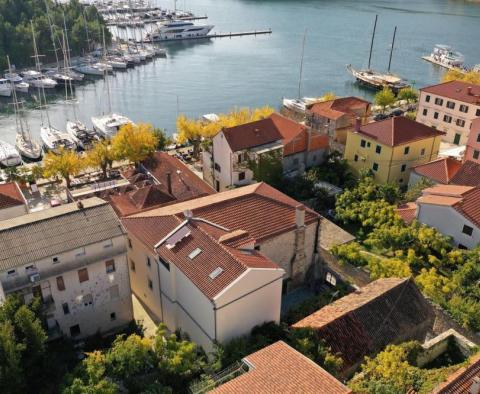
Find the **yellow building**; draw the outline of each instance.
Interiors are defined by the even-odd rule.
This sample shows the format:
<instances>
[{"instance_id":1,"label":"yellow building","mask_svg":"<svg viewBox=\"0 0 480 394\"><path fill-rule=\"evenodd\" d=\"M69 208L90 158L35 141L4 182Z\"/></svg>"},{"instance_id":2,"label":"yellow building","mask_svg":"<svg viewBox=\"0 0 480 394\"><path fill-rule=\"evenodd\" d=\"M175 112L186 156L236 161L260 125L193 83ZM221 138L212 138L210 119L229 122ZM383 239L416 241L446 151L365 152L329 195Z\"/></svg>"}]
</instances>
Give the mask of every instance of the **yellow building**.
<instances>
[{"instance_id":1,"label":"yellow building","mask_svg":"<svg viewBox=\"0 0 480 394\"><path fill-rule=\"evenodd\" d=\"M441 138L444 133L405 117L395 117L384 120L363 125L357 122L353 131L348 132L345 152L344 156L357 176L361 170L372 170L376 183L397 183L401 185L407 185L412 167L434 160L438 154Z\"/></svg>"}]
</instances>

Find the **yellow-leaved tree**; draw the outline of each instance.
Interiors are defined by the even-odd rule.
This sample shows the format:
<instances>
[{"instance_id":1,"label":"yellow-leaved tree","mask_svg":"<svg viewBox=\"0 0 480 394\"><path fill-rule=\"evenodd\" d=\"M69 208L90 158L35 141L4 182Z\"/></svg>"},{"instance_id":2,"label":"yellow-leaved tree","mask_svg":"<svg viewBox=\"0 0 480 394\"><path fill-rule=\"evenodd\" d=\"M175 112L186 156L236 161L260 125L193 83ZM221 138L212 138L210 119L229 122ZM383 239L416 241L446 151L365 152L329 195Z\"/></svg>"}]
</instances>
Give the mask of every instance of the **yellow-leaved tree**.
<instances>
[{"instance_id":1,"label":"yellow-leaved tree","mask_svg":"<svg viewBox=\"0 0 480 394\"><path fill-rule=\"evenodd\" d=\"M87 151L86 160L86 164L89 166L101 169L104 179L107 177L107 169L112 166L112 164L116 157L115 152L111 144L110 140L102 140L94 143L91 149Z\"/></svg>"},{"instance_id":2,"label":"yellow-leaved tree","mask_svg":"<svg viewBox=\"0 0 480 394\"><path fill-rule=\"evenodd\" d=\"M64 179L68 188L70 187L71 181L71 177L79 174L86 164L84 159L79 156L76 152L61 148L56 155L49 151L45 156L43 164L44 176L48 178L55 177L60 177Z\"/></svg>"},{"instance_id":3,"label":"yellow-leaved tree","mask_svg":"<svg viewBox=\"0 0 480 394\"><path fill-rule=\"evenodd\" d=\"M132 162L137 166L139 162L144 160L155 152L158 144L158 138L154 132L153 125L141 123L136 125L130 124L123 126L120 130L112 139L112 146L115 157L119 159L126 159Z\"/></svg>"},{"instance_id":4,"label":"yellow-leaved tree","mask_svg":"<svg viewBox=\"0 0 480 394\"><path fill-rule=\"evenodd\" d=\"M455 80L463 81L469 83L480 85L480 72L471 71L467 72L463 72L456 70L449 70L443 75L442 82L447 82Z\"/></svg>"},{"instance_id":5,"label":"yellow-leaved tree","mask_svg":"<svg viewBox=\"0 0 480 394\"><path fill-rule=\"evenodd\" d=\"M211 122L198 119L189 119L184 115L180 115L177 119L177 127L178 135L177 142L181 144L189 142L193 145L194 152L194 156L198 158L199 149L202 139L211 139L222 129L236 126L269 117L275 110L270 107L266 106L261 108L251 109L245 108L235 109L228 113L218 115L218 120Z\"/></svg>"}]
</instances>

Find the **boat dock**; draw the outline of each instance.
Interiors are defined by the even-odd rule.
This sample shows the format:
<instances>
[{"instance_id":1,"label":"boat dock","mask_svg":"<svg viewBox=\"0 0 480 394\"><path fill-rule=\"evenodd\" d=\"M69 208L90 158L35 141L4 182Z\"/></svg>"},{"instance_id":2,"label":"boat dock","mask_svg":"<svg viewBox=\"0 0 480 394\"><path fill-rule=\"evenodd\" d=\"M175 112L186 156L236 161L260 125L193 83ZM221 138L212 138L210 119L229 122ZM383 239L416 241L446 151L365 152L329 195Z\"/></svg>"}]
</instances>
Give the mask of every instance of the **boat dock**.
<instances>
[{"instance_id":1,"label":"boat dock","mask_svg":"<svg viewBox=\"0 0 480 394\"><path fill-rule=\"evenodd\" d=\"M208 39L213 38L233 37L259 35L272 34L272 28L267 30L256 30L252 31L234 32L216 33L210 34L203 36L194 37L190 37L171 39L156 41L154 43L179 41L192 40ZM143 42L149 43L149 40L144 40Z\"/></svg>"}]
</instances>

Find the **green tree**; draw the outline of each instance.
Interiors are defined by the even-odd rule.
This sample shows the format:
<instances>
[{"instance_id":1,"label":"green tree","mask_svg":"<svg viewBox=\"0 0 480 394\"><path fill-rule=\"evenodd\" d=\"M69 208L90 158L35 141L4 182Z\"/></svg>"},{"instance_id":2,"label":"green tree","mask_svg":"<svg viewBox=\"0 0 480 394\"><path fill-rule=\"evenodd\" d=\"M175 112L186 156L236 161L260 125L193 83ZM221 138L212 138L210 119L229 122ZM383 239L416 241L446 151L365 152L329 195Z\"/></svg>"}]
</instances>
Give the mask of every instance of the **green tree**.
<instances>
[{"instance_id":1,"label":"green tree","mask_svg":"<svg viewBox=\"0 0 480 394\"><path fill-rule=\"evenodd\" d=\"M375 94L374 103L382 108L382 112L385 112L386 107L392 105L395 101L395 96L393 92L389 88L385 86L382 90Z\"/></svg>"},{"instance_id":2,"label":"green tree","mask_svg":"<svg viewBox=\"0 0 480 394\"><path fill-rule=\"evenodd\" d=\"M401 89L398 94L398 99L407 101L407 103L416 102L418 99L419 95L417 90L411 87L406 87L402 89Z\"/></svg>"},{"instance_id":3,"label":"green tree","mask_svg":"<svg viewBox=\"0 0 480 394\"><path fill-rule=\"evenodd\" d=\"M264 182L274 187L276 187L280 185L282 181L283 168L282 159L282 152L278 150L263 153L255 157L248 159L247 168L253 172L253 178L258 182Z\"/></svg>"},{"instance_id":4,"label":"green tree","mask_svg":"<svg viewBox=\"0 0 480 394\"><path fill-rule=\"evenodd\" d=\"M158 140L151 125L147 124L141 124L135 125L130 123L122 127L118 133L112 138L112 148L117 158L129 160L137 165L155 152L158 142Z\"/></svg>"},{"instance_id":5,"label":"green tree","mask_svg":"<svg viewBox=\"0 0 480 394\"><path fill-rule=\"evenodd\" d=\"M167 135L165 131L159 128L154 128L153 133L154 133L156 137L158 142L157 145L157 150L161 151L165 150L167 146L171 145L173 142L172 138L168 136Z\"/></svg>"},{"instance_id":6,"label":"green tree","mask_svg":"<svg viewBox=\"0 0 480 394\"><path fill-rule=\"evenodd\" d=\"M433 182L426 178L421 178L420 180L410 187L409 188L405 193L403 199L406 202L411 202L415 201L422 195L422 191L427 188L433 186L434 184Z\"/></svg>"},{"instance_id":7,"label":"green tree","mask_svg":"<svg viewBox=\"0 0 480 394\"><path fill-rule=\"evenodd\" d=\"M100 140L102 141L95 142L90 150L87 151L86 160L86 165L98 168L100 168L104 179L107 178L107 171L109 167L111 167L116 157L115 153L109 140Z\"/></svg>"}]
</instances>

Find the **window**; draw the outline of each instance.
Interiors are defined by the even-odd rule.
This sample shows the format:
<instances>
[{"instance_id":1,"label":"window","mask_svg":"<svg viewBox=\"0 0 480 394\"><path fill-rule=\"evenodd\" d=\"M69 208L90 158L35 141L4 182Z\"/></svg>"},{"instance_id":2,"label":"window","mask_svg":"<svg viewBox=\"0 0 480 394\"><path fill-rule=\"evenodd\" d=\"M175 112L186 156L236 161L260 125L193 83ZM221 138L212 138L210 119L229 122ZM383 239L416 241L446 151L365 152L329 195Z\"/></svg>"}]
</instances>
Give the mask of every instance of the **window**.
<instances>
[{"instance_id":1,"label":"window","mask_svg":"<svg viewBox=\"0 0 480 394\"><path fill-rule=\"evenodd\" d=\"M130 238L127 239L128 242L128 246L131 250L132 248L132 243Z\"/></svg>"},{"instance_id":2,"label":"window","mask_svg":"<svg viewBox=\"0 0 480 394\"><path fill-rule=\"evenodd\" d=\"M401 172L405 172L406 170L406 164L403 164L401 167Z\"/></svg>"},{"instance_id":3,"label":"window","mask_svg":"<svg viewBox=\"0 0 480 394\"><path fill-rule=\"evenodd\" d=\"M107 275L109 273L115 272L115 263L113 259L105 262L106 270Z\"/></svg>"},{"instance_id":4,"label":"window","mask_svg":"<svg viewBox=\"0 0 480 394\"><path fill-rule=\"evenodd\" d=\"M63 276L59 276L56 278L57 288L59 291L63 291L65 290L65 286Z\"/></svg>"},{"instance_id":5,"label":"window","mask_svg":"<svg viewBox=\"0 0 480 394\"><path fill-rule=\"evenodd\" d=\"M166 261L159 257L159 261L169 272L170 270L170 264Z\"/></svg>"},{"instance_id":6,"label":"window","mask_svg":"<svg viewBox=\"0 0 480 394\"><path fill-rule=\"evenodd\" d=\"M403 183L404 179L403 181L403 178L400 178L399 181L399 183Z\"/></svg>"},{"instance_id":7,"label":"window","mask_svg":"<svg viewBox=\"0 0 480 394\"><path fill-rule=\"evenodd\" d=\"M115 321L116 319L116 314L117 313L114 312L110 313L110 319L111 321Z\"/></svg>"},{"instance_id":8,"label":"window","mask_svg":"<svg viewBox=\"0 0 480 394\"><path fill-rule=\"evenodd\" d=\"M456 132L453 143L457 145L459 145L461 136L461 134L457 133Z\"/></svg>"},{"instance_id":9,"label":"window","mask_svg":"<svg viewBox=\"0 0 480 394\"><path fill-rule=\"evenodd\" d=\"M148 279L148 286L150 290L153 290L153 283L151 279Z\"/></svg>"},{"instance_id":10,"label":"window","mask_svg":"<svg viewBox=\"0 0 480 394\"><path fill-rule=\"evenodd\" d=\"M465 105L460 105L459 110L461 111L459 112L468 113L469 107Z\"/></svg>"},{"instance_id":11,"label":"window","mask_svg":"<svg viewBox=\"0 0 480 394\"><path fill-rule=\"evenodd\" d=\"M326 282L332 285L332 286L336 286L336 281L337 283L336 277L329 272L327 272L326 277Z\"/></svg>"},{"instance_id":12,"label":"window","mask_svg":"<svg viewBox=\"0 0 480 394\"><path fill-rule=\"evenodd\" d=\"M14 269L7 271L7 276L15 276L17 273L15 269Z\"/></svg>"},{"instance_id":13,"label":"window","mask_svg":"<svg viewBox=\"0 0 480 394\"><path fill-rule=\"evenodd\" d=\"M93 297L91 293L84 295L82 298L83 303L85 307L93 305Z\"/></svg>"},{"instance_id":14,"label":"window","mask_svg":"<svg viewBox=\"0 0 480 394\"><path fill-rule=\"evenodd\" d=\"M473 155L472 154L473 159L478 159L480 155L480 151L476 150L474 150Z\"/></svg>"},{"instance_id":15,"label":"window","mask_svg":"<svg viewBox=\"0 0 480 394\"><path fill-rule=\"evenodd\" d=\"M379 154L381 153L381 147L382 146L378 145L376 147L376 153Z\"/></svg>"},{"instance_id":16,"label":"window","mask_svg":"<svg viewBox=\"0 0 480 394\"><path fill-rule=\"evenodd\" d=\"M369 142L367 142L367 147L368 149L371 145L371 143Z\"/></svg>"},{"instance_id":17,"label":"window","mask_svg":"<svg viewBox=\"0 0 480 394\"><path fill-rule=\"evenodd\" d=\"M356 153L354 156L354 161L357 162L358 162L358 156Z\"/></svg>"},{"instance_id":18,"label":"window","mask_svg":"<svg viewBox=\"0 0 480 394\"><path fill-rule=\"evenodd\" d=\"M465 125L465 120L459 119L456 120L456 125L460 127L464 127Z\"/></svg>"},{"instance_id":19,"label":"window","mask_svg":"<svg viewBox=\"0 0 480 394\"><path fill-rule=\"evenodd\" d=\"M373 163L372 169L375 171L378 171L379 167L378 163Z\"/></svg>"},{"instance_id":20,"label":"window","mask_svg":"<svg viewBox=\"0 0 480 394\"><path fill-rule=\"evenodd\" d=\"M218 163L214 163L214 168L217 172L221 172L221 168L219 164Z\"/></svg>"},{"instance_id":21,"label":"window","mask_svg":"<svg viewBox=\"0 0 480 394\"><path fill-rule=\"evenodd\" d=\"M430 101L431 96L429 95L428 94L425 98L426 103L427 102L431 102Z\"/></svg>"},{"instance_id":22,"label":"window","mask_svg":"<svg viewBox=\"0 0 480 394\"><path fill-rule=\"evenodd\" d=\"M479 117L480 117L480 109L477 109L476 112L476 116Z\"/></svg>"},{"instance_id":23,"label":"window","mask_svg":"<svg viewBox=\"0 0 480 394\"><path fill-rule=\"evenodd\" d=\"M425 148L422 148L421 151L421 156L425 155Z\"/></svg>"},{"instance_id":24,"label":"window","mask_svg":"<svg viewBox=\"0 0 480 394\"><path fill-rule=\"evenodd\" d=\"M473 232L473 228L467 225L464 225L462 230L462 234L463 233L469 236L472 236Z\"/></svg>"},{"instance_id":25,"label":"window","mask_svg":"<svg viewBox=\"0 0 480 394\"><path fill-rule=\"evenodd\" d=\"M259 245L255 245L254 248L255 250L260 251L261 247L261 245L257 244Z\"/></svg>"},{"instance_id":26,"label":"window","mask_svg":"<svg viewBox=\"0 0 480 394\"><path fill-rule=\"evenodd\" d=\"M135 262L132 260L130 260L130 267L131 271L135 272Z\"/></svg>"},{"instance_id":27,"label":"window","mask_svg":"<svg viewBox=\"0 0 480 394\"><path fill-rule=\"evenodd\" d=\"M146 263L148 267L151 267L151 260L149 256L147 256L146 259Z\"/></svg>"},{"instance_id":28,"label":"window","mask_svg":"<svg viewBox=\"0 0 480 394\"><path fill-rule=\"evenodd\" d=\"M53 257L52 260L54 264L59 262L59 258L57 257Z\"/></svg>"},{"instance_id":29,"label":"window","mask_svg":"<svg viewBox=\"0 0 480 394\"><path fill-rule=\"evenodd\" d=\"M110 299L113 300L118 299L119 297L119 287L118 285L114 285L109 288Z\"/></svg>"},{"instance_id":30,"label":"window","mask_svg":"<svg viewBox=\"0 0 480 394\"><path fill-rule=\"evenodd\" d=\"M480 142L480 132L477 136L477 142Z\"/></svg>"},{"instance_id":31,"label":"window","mask_svg":"<svg viewBox=\"0 0 480 394\"><path fill-rule=\"evenodd\" d=\"M437 113L436 111L434 114L434 119L438 119L439 115L438 111Z\"/></svg>"},{"instance_id":32,"label":"window","mask_svg":"<svg viewBox=\"0 0 480 394\"><path fill-rule=\"evenodd\" d=\"M244 155L241 153L239 153L238 156L238 163L242 163L244 160Z\"/></svg>"},{"instance_id":33,"label":"window","mask_svg":"<svg viewBox=\"0 0 480 394\"><path fill-rule=\"evenodd\" d=\"M468 249L465 245L461 244L458 244L458 248L461 249Z\"/></svg>"},{"instance_id":34,"label":"window","mask_svg":"<svg viewBox=\"0 0 480 394\"><path fill-rule=\"evenodd\" d=\"M428 110L427 109L423 109L423 116L427 116L428 112Z\"/></svg>"},{"instance_id":35,"label":"window","mask_svg":"<svg viewBox=\"0 0 480 394\"><path fill-rule=\"evenodd\" d=\"M447 101L447 105L446 103L447 108L452 109L456 108L455 107L455 103L451 101Z\"/></svg>"},{"instance_id":36,"label":"window","mask_svg":"<svg viewBox=\"0 0 480 394\"><path fill-rule=\"evenodd\" d=\"M408 146L404 148L404 153L405 155L409 154L409 147Z\"/></svg>"},{"instance_id":37,"label":"window","mask_svg":"<svg viewBox=\"0 0 480 394\"><path fill-rule=\"evenodd\" d=\"M363 147L367 146L366 145L366 141L362 139L360 142L360 146Z\"/></svg>"},{"instance_id":38,"label":"window","mask_svg":"<svg viewBox=\"0 0 480 394\"><path fill-rule=\"evenodd\" d=\"M443 105L443 99L439 98L436 98L435 100L435 104L441 106Z\"/></svg>"},{"instance_id":39,"label":"window","mask_svg":"<svg viewBox=\"0 0 480 394\"><path fill-rule=\"evenodd\" d=\"M110 239L104 242L106 243L103 244L103 248L109 248L113 246L113 242L112 239Z\"/></svg>"},{"instance_id":40,"label":"window","mask_svg":"<svg viewBox=\"0 0 480 394\"><path fill-rule=\"evenodd\" d=\"M79 282L81 283L89 280L88 270L85 268L78 270L78 272Z\"/></svg>"},{"instance_id":41,"label":"window","mask_svg":"<svg viewBox=\"0 0 480 394\"><path fill-rule=\"evenodd\" d=\"M69 308L69 307L68 303L63 303L62 306L63 311L64 315L66 315L70 313Z\"/></svg>"},{"instance_id":42,"label":"window","mask_svg":"<svg viewBox=\"0 0 480 394\"><path fill-rule=\"evenodd\" d=\"M78 324L77 325L71 326L70 329L70 335L73 337L80 335L80 328Z\"/></svg>"},{"instance_id":43,"label":"window","mask_svg":"<svg viewBox=\"0 0 480 394\"><path fill-rule=\"evenodd\" d=\"M75 249L75 256L78 257L84 256L86 254L85 249L84 247L80 248L79 247L76 251Z\"/></svg>"},{"instance_id":44,"label":"window","mask_svg":"<svg viewBox=\"0 0 480 394\"><path fill-rule=\"evenodd\" d=\"M452 121L452 117L448 115L444 115L443 120L443 121L447 123L451 123Z\"/></svg>"},{"instance_id":45,"label":"window","mask_svg":"<svg viewBox=\"0 0 480 394\"><path fill-rule=\"evenodd\" d=\"M240 172L238 176L239 181L245 180L245 172Z\"/></svg>"}]
</instances>

